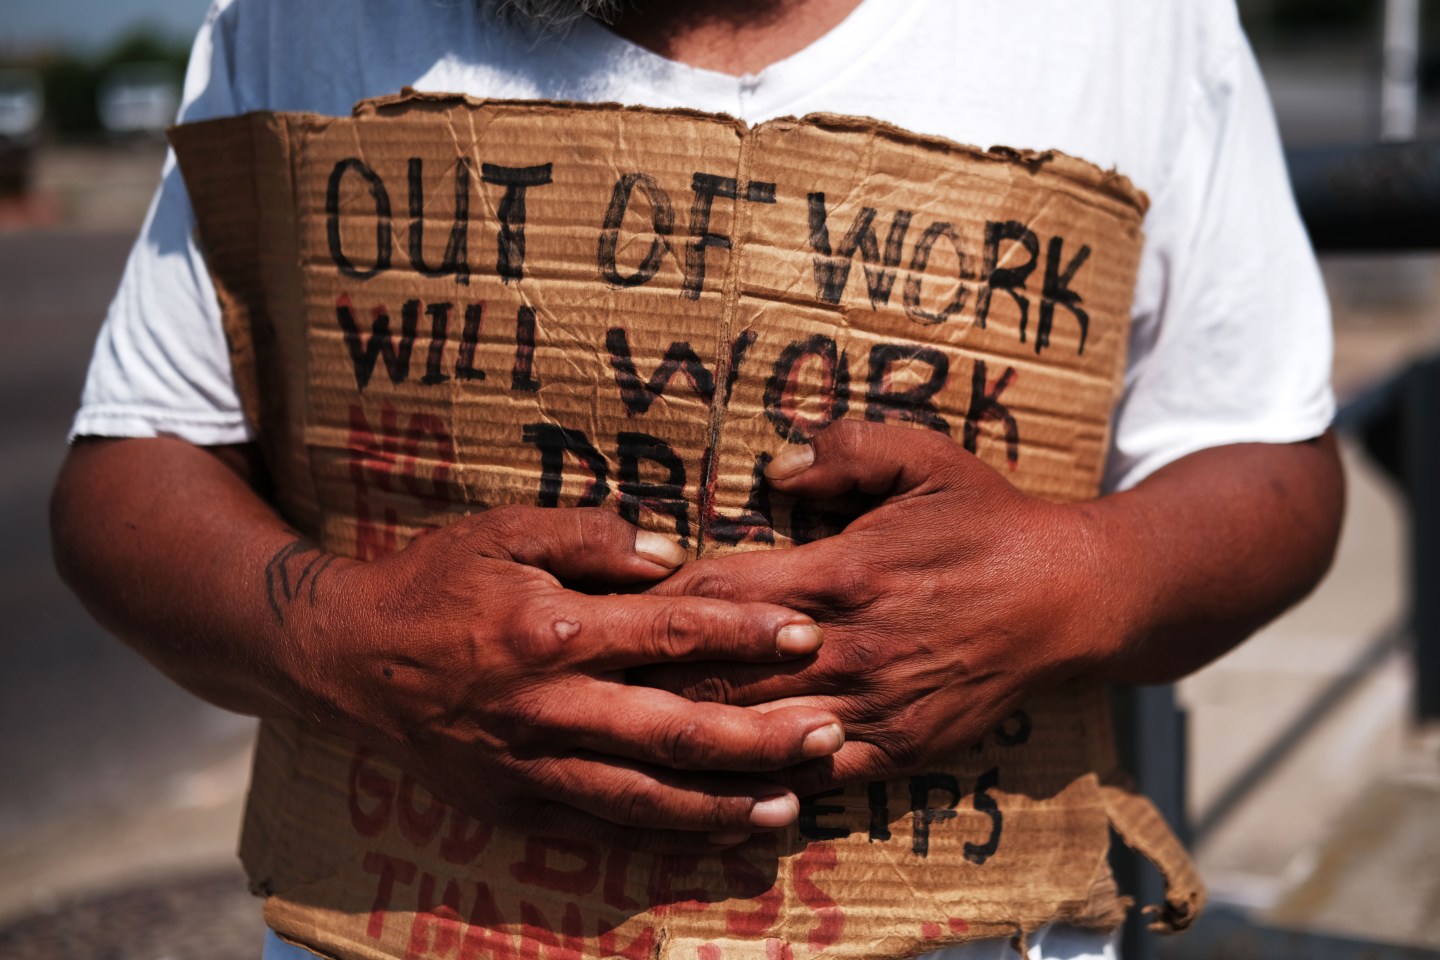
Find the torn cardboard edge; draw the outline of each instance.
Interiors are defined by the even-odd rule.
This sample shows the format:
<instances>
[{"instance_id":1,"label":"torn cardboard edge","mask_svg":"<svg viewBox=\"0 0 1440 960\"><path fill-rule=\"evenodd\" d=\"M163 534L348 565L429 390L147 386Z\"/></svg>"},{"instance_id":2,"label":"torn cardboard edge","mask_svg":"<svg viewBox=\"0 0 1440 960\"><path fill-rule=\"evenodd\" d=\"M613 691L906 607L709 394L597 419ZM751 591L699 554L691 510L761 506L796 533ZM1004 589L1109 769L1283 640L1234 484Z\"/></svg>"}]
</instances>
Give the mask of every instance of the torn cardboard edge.
<instances>
[{"instance_id":1,"label":"torn cardboard edge","mask_svg":"<svg viewBox=\"0 0 1440 960\"><path fill-rule=\"evenodd\" d=\"M423 91L404 86L400 93L361 100L352 108L352 118L396 116L417 108L448 109L458 105L471 108L512 107L547 112L554 110L617 112L659 116L678 116L705 122L731 126L741 138L766 126L799 123L830 130L873 133L898 143L1004 164L1018 163L1033 173L1045 167L1090 190L1096 190L1133 209L1143 218L1149 209L1150 198L1125 175L1058 150L1034 150L995 145L987 149L935 135L917 133L877 118L821 112L801 116L785 115L753 124L731 115L681 107L665 108L605 101L526 100L475 97L463 94Z\"/></svg>"},{"instance_id":2,"label":"torn cardboard edge","mask_svg":"<svg viewBox=\"0 0 1440 960\"><path fill-rule=\"evenodd\" d=\"M1034 154L992 149L991 152L912 134L866 119L820 115L806 120L781 119L752 127L732 119L688 110L656 110L603 104L551 104L524 101L491 101L432 94L408 94L361 103L354 119L324 118L315 115L255 114L172 129L173 139L188 186L191 186L203 243L223 277L216 284L225 307L227 330L240 361L249 347L258 371L254 394L258 400L279 403L278 413L289 419L289 427L281 432L265 432L267 451L278 464L291 494L310 483L311 489L301 497L300 513L312 509L318 519L313 524L297 524L311 536L323 524L335 519L338 525L325 528L331 549L348 549L360 521L348 499L354 478L374 469L375 462L387 470L395 467L393 452L384 450L386 444L404 445L403 437L383 437L375 450L361 449L362 464L344 462L354 451L345 447L368 443L362 437L358 442L353 428L353 411L359 410L368 430L373 422L383 423L380 408L389 409L397 421L416 412L448 418L450 439L484 421L479 433L465 435L468 448L454 443L457 452L496 450L508 476L493 478L477 475L464 484L466 494L489 503L534 502L534 473L538 469L515 435L521 420L539 417L555 428L565 428L564 416L579 404L579 424L596 437L616 429L660 431L682 414L680 406L666 407L679 394L695 407L683 384L666 393L668 383L680 381L671 375L669 381L652 375L666 342L685 335L706 352L696 359L702 369L713 365L713 381L727 385L724 404L729 405L729 363L725 342L738 323L771 323L768 308L785 314L778 321L781 342L816 330L840 337L842 332L859 346L892 336L929 345L933 352L949 351L951 366L982 356L997 366L1010 364L1019 369L1021 384L1045 381L1046 375L1053 381L1027 400L1037 418L1050 420L1042 439L1030 438L1026 456L1040 456L1036 470L1060 471L1062 459L1042 459L1080 434L1087 445L1103 444L1108 429L1108 407L1101 418L1098 408L1110 404L1118 392L1128 337L1124 335L1131 287L1125 287L1123 308L1119 302L1129 256L1138 261L1139 221L1143 219L1146 200L1126 179L1082 161L1052 152ZM648 118L685 121L701 128L726 131L738 143L733 157L710 141L707 155L713 167L699 167L674 150L657 155L655 173L682 192L693 168L733 175L735 185L747 180L761 139L776 141L770 145L780 156L763 169L767 180L786 166L807 162L805 184L818 176L821 181L810 189L831 189L849 202L864 203L865 171L841 170L832 174L815 173L814 161L829 154L828 135L840 143L857 135L879 140L905 151L921 151L912 155L941 161L953 158L956 164L1015 173L1014 196L984 197L983 210L998 206L1002 222L1004 210L1014 207L1016 216L1028 223L1045 219L1052 234L1068 223L1068 215L1087 222L1072 226L1097 247L1097 256L1085 275L1094 280L1100 259L1107 259L1104 276L1110 287L1098 292L1089 286L1084 289L1100 323L1099 303L1105 303L1105 332L1109 339L1104 350L1091 349L1083 364L1070 359L1068 367L1054 354L1041 359L1038 333L1033 354L1013 343L998 345L996 329L986 335L990 340L946 340L936 328L918 329L904 326L906 321L894 303L887 304L888 314L878 313L872 289L868 306L863 295L855 296L861 284L870 284L868 257L863 271L853 253L849 255L856 269L849 273L849 294L842 279L840 292L851 300L837 299L807 311L798 294L811 277L811 253L805 249L804 193L792 190L788 195L788 233L773 232L758 244L763 255L758 268L789 271L788 280L775 280L774 289L795 294L795 301L765 297L772 291L760 284L759 303L743 319L737 314L737 287L742 256L751 240L748 205L738 200L739 189L732 185L731 192L738 194L728 208L734 238L722 283L710 287L708 304L692 309L687 321L694 336L679 332L680 321L672 318L682 301L676 299L679 288L672 277L672 283L629 293L601 286L584 290L582 316L568 316L562 290L560 303L550 302L548 287L557 277L575 279L587 273L586 283L595 283L594 242L558 246L550 253L562 269L509 284L499 274L468 276L465 298L505 304L517 298L548 316L567 338L560 347L541 339L533 373L536 386L544 379L552 392L527 401L523 395L503 391L507 347L504 337L492 341L472 340L475 361L484 366L483 350L492 350L489 379L461 384L447 373L447 360L465 345L457 344L459 311L455 311L449 337L435 319L427 351L422 328L405 348L404 363L390 333L382 334L378 313L369 331L347 328L342 338L330 305L366 286L369 302L358 302L348 322L353 326L374 303L388 304L385 320L392 328L401 315L394 310L401 299L415 302L411 327L422 324L420 304L450 303L459 296L448 277L414 270L414 261L432 266L439 260L433 248L426 261L423 225L419 228L421 257L411 254L412 270L399 270L377 281L372 276L346 279L325 262L324 234L316 225L324 219L324 185L330 163L350 164L350 159L362 155L391 180L391 191L403 189L406 156L442 167L446 175L480 159L505 164L535 163L548 158L541 150L530 157L524 152L536 144L573 143L571 127L585 125L578 122L602 114L643 125ZM1105 719L1098 708L1079 719L1080 704L1090 711L1095 691L1077 692L1067 704L1056 709L1057 722L1071 724L1058 743L1065 737L1064 756L1058 758L1033 750L1028 760L1013 746L990 746L984 761L961 758L971 766L980 762L979 774L957 761L954 804L938 814L937 823L966 825L976 844L962 836L943 837L953 848L944 850L939 833L930 853L932 865L949 857L962 873L990 858L986 881L1006 875L1005 883L1016 885L1017 896L1026 895L1024 884L1004 872L1008 855L1012 864L1035 852L1025 853L1012 846L989 850L990 842L1001 840L999 825L1002 812L1011 826L1011 837L1024 824L1038 824L1029 842L1047 844L1046 803L1084 779L1084 790L1070 793L1050 809L1053 821L1085 822L1097 827L1098 835L1075 842L1080 854L1069 851L1076 867L1065 888L1070 892L1058 897L1049 884L1042 906L1035 905L1043 902L1032 883L1032 899L1013 907L1011 914L1025 917L1023 922L1011 922L982 885L970 885L969 933L1013 935L1061 918L1102 928L1116 924L1121 903L1105 867L1103 848L1108 844L1107 819L1129 835L1124 838L1157 862L1167 879L1169 905L1161 919L1173 926L1183 925L1199 901L1198 880L1151 806L1137 797L1138 803L1109 802L1095 781L1105 779L1114 765L1107 742L1099 743ZM284 933L332 937L335 943L349 942L347 956L385 956L408 950L388 933L367 946L364 931L323 905L326 886L354 881L361 869L353 855L377 850L410 864L411 871L435 870L431 887L440 882L437 878L459 874L444 874L445 864L435 859L433 848L416 850L412 838L420 828L413 822L388 821L374 826L368 818L365 827L379 832L346 838L344 832L348 817L353 820L354 808L347 814L344 809L347 769L351 780L351 802L355 801L355 765L362 762L357 753L353 760L344 746L300 726L285 731L285 744L277 740L274 729L268 739L262 738L250 811L247 812L246 862L252 869L252 879L273 894L267 909ZM944 215L932 219L954 219L947 211L956 210L970 227L985 226L986 215L967 211L966 203L984 193L984 182L1002 182L993 174L976 174L977 183L916 186L908 155L888 158L887 189L909 190L902 205L931 214L925 198L934 196ZM600 333L620 317L638 333L645 333L650 353L630 359L633 368L638 364L640 386L654 390L642 406L648 409L652 401L661 405L647 412L623 407L607 393L609 381L617 376L615 358L608 364L600 347ZM887 903L861 903L873 899L878 879L852 876L826 876L824 883L836 892L836 898L854 905L853 934L872 945L884 942L888 947L920 937L932 939L921 932L884 927ZM580 170L573 185L576 211L567 214L569 220L555 221L562 227L585 223L594 229L604 220L604 199L618 170L603 157L604 142L578 141L590 150L590 170ZM404 532L392 530L389 549L397 548L411 529L443 522L445 514L426 502L423 494L434 490L406 492L406 483L421 477L385 474L378 481L366 477L363 482L387 491L382 508L396 513ZM748 453L748 447L756 443L775 444L774 434L765 418L777 411L761 396L768 367L751 364L737 386L737 396L749 390L745 419L734 420L739 447L728 450ZM457 165L456 152L461 137L459 125L450 126L458 114L463 124L464 116L494 111L504 115L510 134L534 122L536 140L520 144L486 142L481 128L467 130L468 139ZM966 406L974 412L977 391L998 397L1006 379L985 377L983 366L975 364L976 379L967 400L962 381L960 389L936 401L935 416L942 414L958 427L962 418L969 419ZM916 784L909 785L912 797L906 798L904 781L884 785L893 796L885 808L897 814L896 847L910 847L906 832L930 831L926 818L932 787L921 783L921 806L925 809L912 827L905 803L912 803ZM880 848L856 840L850 845L796 834L782 851L787 857L797 850L830 849L840 868L852 857L863 868ZM794 888L801 883L788 864L774 889L780 892L786 913L777 929L787 936L798 935L808 918ZM661 935L678 950L680 945L724 937L682 915L656 922ZM332 249L360 250L363 242L375 242L376 218L341 223L330 228L342 241L333 241ZM480 876L488 876L511 860L521 862L530 856L528 840L522 837L505 838L497 858L473 866ZM720 427L729 406L722 406L714 387L705 402L707 452L718 451ZM1048 794L1044 788L1025 793L1024 775L1035 779L1040 766L1064 761L1066 772ZM559 484L565 479L562 468L552 497L557 504L573 502L578 491L583 498L600 491L599 480L584 488ZM815 365L803 369L793 366L787 375L803 388L796 391L797 405L817 389ZM1074 495L1093 495L1100 462L1090 464L1092 476L1074 472L1065 479ZM682 486L686 496L703 496L713 474L706 474L697 481L693 468ZM423 787L396 787L408 800L388 799L383 793L360 798L397 807L402 802L416 802L414 793ZM996 793L997 801L986 793L991 756L1005 770ZM718 452L708 469L727 470L738 476L749 466L743 457L722 463ZM1032 305L1040 310L1039 273L1051 272L1049 262L1044 271L1037 272L1039 238L1028 271L1037 273L1029 294L1036 302ZM404 925L408 909L417 925L427 909L424 905L394 905L397 918L394 923ZM266 334L277 338L281 349L272 357L259 341L264 325L273 321L280 326ZM309 446L319 425L325 430L323 454L332 456L333 463L317 460ZM1053 272L1069 276L1085 264L1083 258L1059 257ZM552 377L557 368L540 366L540 353L575 351L573 356L546 356L546 362L572 368L564 371L571 378ZM410 122L403 134L384 134L386 124L373 122L402 117ZM656 905L662 902L645 900L647 887L623 887L624 899ZM372 787L400 775L378 766L367 781ZM835 944L837 955L863 953L863 943ZM426 371L437 376L430 386L418 378L421 357L427 358ZM368 384L359 377L359 357L369 350ZM531 218L533 255L536 236L544 236L543 218ZM387 245L403 236L399 212L389 226L393 234ZM967 939L958 929L940 930L943 942ZM627 144L627 162L643 160L647 153ZM878 865L888 863L891 870L900 870L895 848L888 851L892 859L872 861ZM976 849L974 859L959 857L959 840ZM237 200L234 180L241 179L252 195ZM225 236L227 221L242 226L245 236ZM426 113L434 113L434 140L426 138ZM866 810L844 810L862 820L854 833L861 837ZM740 505L734 489L727 490L727 510ZM717 874L706 879L722 894L724 878ZM862 389L847 415L860 416ZM565 393L565 383L583 393L593 389L590 398ZM697 544L704 542L704 513L697 524ZM344 404L351 403L350 433L347 438ZM344 850L328 849L334 834L342 845L349 844ZM602 123L587 128L592 135L608 132ZM1105 250L1112 236L1107 235L1103 244L1096 239L1103 234L1112 234L1116 250ZM357 363L353 385L347 378L350 361ZM552 917L562 908L552 901L546 909ZM1021 307L1020 344L1024 344L1024 309ZM236 151L234 158L215 153L232 147ZM835 237L845 228L837 212ZM839 385L831 378L833 408ZM557 460L576 450L554 450ZM652 520L636 505L637 517L643 521ZM719 306L719 318L713 327L707 326ZM564 239L564 230L551 231L550 237ZM446 816L446 807L424 807ZM1080 391L1090 389L1083 402L1076 399ZM493 480L495 497L483 486ZM1075 727L1088 739L1074 740ZM694 459L695 450L684 450L687 459ZM447 211L441 195L439 216ZM1045 856L1058 857L1058 852L1042 850ZM435 189L421 178L421 189ZM667 242L668 256L679 257ZM602 460L610 451L593 451ZM897 956L910 948L896 945ZM487 216L498 216L496 209L487 209ZM623 504L624 488L616 490ZM957 327L970 321L956 318ZM981 804L982 793L992 806ZM446 503L445 510L463 505ZM411 176L412 206L415 178ZM893 333L897 323L904 335ZM928 903L916 906L922 914ZM926 884L935 880L919 875ZM688 242L679 234L676 243ZM1017 476L1024 481L1025 468Z\"/></svg>"}]
</instances>

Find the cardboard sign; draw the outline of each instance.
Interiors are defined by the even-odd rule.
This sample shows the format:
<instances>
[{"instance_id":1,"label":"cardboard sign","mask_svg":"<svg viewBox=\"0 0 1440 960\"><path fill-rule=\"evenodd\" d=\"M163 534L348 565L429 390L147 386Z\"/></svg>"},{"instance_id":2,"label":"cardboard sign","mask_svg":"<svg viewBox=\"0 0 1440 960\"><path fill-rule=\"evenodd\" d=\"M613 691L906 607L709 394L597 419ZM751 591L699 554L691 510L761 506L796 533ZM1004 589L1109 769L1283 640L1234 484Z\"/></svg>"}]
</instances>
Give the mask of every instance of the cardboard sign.
<instances>
[{"instance_id":1,"label":"cardboard sign","mask_svg":"<svg viewBox=\"0 0 1440 960\"><path fill-rule=\"evenodd\" d=\"M419 531L495 505L606 506L700 554L787 546L836 532L846 516L774 495L760 480L769 456L843 416L941 431L1034 495L1065 501L1096 495L1124 361L1145 199L1124 178L1063 155L974 150L860 119L824 116L747 126L724 116L597 105L478 101L410 93L359 105L352 119L265 113L180 127L171 132L222 305L242 397L261 434L285 516L329 550L368 559L394 552ZM904 957L976 937L1019 935L1051 920L1108 929L1124 914L1106 863L1109 823L1126 820L1173 877L1170 925L1184 925L1201 898L1187 861L1147 805L1116 787L1105 694L1079 683L1027 705L978 746L915 776L806 799L798 826L713 857L656 857L511 833L469 820L381 758L297 724L264 724L241 853L277 932L339 957L684 957Z\"/></svg>"}]
</instances>

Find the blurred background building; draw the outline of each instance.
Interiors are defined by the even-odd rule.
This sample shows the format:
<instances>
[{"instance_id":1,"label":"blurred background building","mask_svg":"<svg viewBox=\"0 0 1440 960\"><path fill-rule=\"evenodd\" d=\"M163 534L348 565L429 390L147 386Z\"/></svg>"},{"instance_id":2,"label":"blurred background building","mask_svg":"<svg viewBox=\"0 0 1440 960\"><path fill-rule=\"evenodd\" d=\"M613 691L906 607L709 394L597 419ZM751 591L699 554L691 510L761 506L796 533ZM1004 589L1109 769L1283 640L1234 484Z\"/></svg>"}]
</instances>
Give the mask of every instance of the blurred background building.
<instances>
[{"instance_id":1,"label":"blurred background building","mask_svg":"<svg viewBox=\"0 0 1440 960\"><path fill-rule=\"evenodd\" d=\"M0 323L11 344L0 356L0 633L9 656L0 689L0 957L253 958L258 952L258 904L246 895L234 854L253 724L194 701L94 625L56 579L49 557L45 506L94 336L159 175L163 125L174 115L190 37L205 14L205 0L9 0L0 22ZM1330 578L1311 600L1238 651L1178 686L1168 726L1138 726L1163 745L1136 748L1142 776L1173 785L1172 815L1185 821L1218 906L1200 932L1163 948L1168 956L1440 956L1440 708L1417 709L1421 683L1414 564L1425 559L1435 508L1416 487L1416 451L1440 426L1411 401L1428 389L1412 375L1440 350L1440 260L1422 244L1322 257L1337 322L1336 384L1343 404L1351 494L1340 557ZM1440 140L1440 0L1241 0L1241 9L1273 95L1283 136L1300 164L1327 182L1307 147ZM1440 153L1421 151L1387 167L1350 166L1363 181L1372 170L1418 210L1434 209L1440 190Z\"/></svg>"}]
</instances>

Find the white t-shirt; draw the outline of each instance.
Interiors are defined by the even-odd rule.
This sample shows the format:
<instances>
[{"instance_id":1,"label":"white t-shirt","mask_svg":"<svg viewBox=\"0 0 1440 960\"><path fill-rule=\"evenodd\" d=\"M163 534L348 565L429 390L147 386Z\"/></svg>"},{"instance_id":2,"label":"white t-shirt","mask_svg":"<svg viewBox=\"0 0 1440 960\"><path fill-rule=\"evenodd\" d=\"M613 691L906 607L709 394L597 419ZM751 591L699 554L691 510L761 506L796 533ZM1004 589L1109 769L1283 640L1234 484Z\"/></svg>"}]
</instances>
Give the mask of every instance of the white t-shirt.
<instances>
[{"instance_id":1,"label":"white t-shirt","mask_svg":"<svg viewBox=\"0 0 1440 960\"><path fill-rule=\"evenodd\" d=\"M842 23L804 50L751 76L734 77L670 62L586 20L567 36L538 40L491 20L470 0L217 0L196 40L180 117L187 121L262 109L346 115L358 99L415 89L501 98L545 98L680 106L729 113L751 122L818 111L874 116L911 130L975 144L1065 151L1127 175L1151 196L1124 394L1116 414L1106 487L1126 488L1167 463L1202 448L1238 442L1292 442L1320 435L1333 417L1328 308L1316 264L1295 209L1267 96L1230 0L866 0ZM72 435L175 436L203 445L253 440L235 392L213 287L192 233L193 217L173 157L100 334ZM1113 956L1105 937L1092 936L1043 956ZM949 958L994 955L977 947Z\"/></svg>"},{"instance_id":2,"label":"white t-shirt","mask_svg":"<svg viewBox=\"0 0 1440 960\"><path fill-rule=\"evenodd\" d=\"M489 20L472 0L217 0L198 36L186 83L182 121L267 109L347 115L356 99L394 93L403 87L504 98L547 98L683 106L737 115L749 121L821 111L874 116L906 128L974 144L1063 150L1127 175L1152 198L1136 301L1126 389L1116 414L1106 488L1127 488L1166 463L1199 449L1235 442L1291 442L1318 436L1333 417L1328 308L1317 266L1295 210L1269 103L1231 0L868 0L815 44L753 76L732 77L671 62L584 20L569 36L540 42ZM177 436L203 445L252 440L235 393L214 291L192 235L193 217L173 157L100 334L72 435Z\"/></svg>"}]
</instances>

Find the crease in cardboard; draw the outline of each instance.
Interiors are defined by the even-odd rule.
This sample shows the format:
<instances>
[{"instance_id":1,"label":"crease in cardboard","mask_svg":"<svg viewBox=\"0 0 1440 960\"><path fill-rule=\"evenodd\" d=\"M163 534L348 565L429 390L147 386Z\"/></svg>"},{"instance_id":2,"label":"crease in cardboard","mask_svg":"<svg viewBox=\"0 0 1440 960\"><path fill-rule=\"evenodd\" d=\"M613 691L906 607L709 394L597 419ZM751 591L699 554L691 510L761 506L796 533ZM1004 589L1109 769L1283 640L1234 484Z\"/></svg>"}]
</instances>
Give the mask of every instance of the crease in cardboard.
<instances>
[{"instance_id":1,"label":"crease in cardboard","mask_svg":"<svg viewBox=\"0 0 1440 960\"><path fill-rule=\"evenodd\" d=\"M741 268L750 237L750 204L741 202L740 191L752 182L749 175L751 154L754 148L754 140L742 126L734 178L736 186L734 198L730 200L731 242L722 292L723 304L720 323L713 349L716 389L710 405L710 418L706 451L697 493L697 557L703 557L710 532L710 510L713 485L719 465L717 457L726 409L730 400L729 392L717 388L730 382L733 359L729 346L735 339L735 317L741 294Z\"/></svg>"},{"instance_id":2,"label":"crease in cardboard","mask_svg":"<svg viewBox=\"0 0 1440 960\"><path fill-rule=\"evenodd\" d=\"M214 273L250 278L222 302L227 328L251 343L278 429L261 437L292 523L331 550L371 558L399 548L418 532L500 503L617 505L643 525L719 555L826 534L833 521L803 502L753 504L763 455L833 417L879 419L944 430L1029 493L1065 500L1094 496L1121 376L1145 199L1124 178L1055 152L986 151L913 135L863 118L778 119L750 127L727 117L609 105L540 104L409 93L359 104L352 119L259 114L177 128L174 143ZM304 726L265 725L241 853L272 894L267 910L280 932L348 960L454 954L434 947L436 899L454 883L459 930L514 949L547 949L522 924L528 909L570 939L570 910L585 923L576 950L598 957L608 924L616 943L661 956L775 960L768 943L841 960L912 955L978 937L1023 935L1055 919L1108 928L1123 907L1096 874L1113 821L1169 866L1178 898L1160 919L1180 923L1199 895L1152 807L1109 795L1113 764L1103 694L1079 684L1027 703L1026 735L937 762L933 777L848 789L813 837L799 828L690 865L584 845L564 851L466 819L387 761ZM467 284L406 267L407 204L392 202L388 225L333 173L352 157L403 198L409 157L424 161L422 243L448 236L447 189L461 156L472 162ZM522 276L498 275L499 201L476 177L484 162L525 166L554 161L554 182L532 194ZM647 193L625 222L628 285L607 283L598 240L614 184L641 170L673 201L674 229L661 232ZM712 229L730 243L697 249L709 271L694 292L686 245L699 242L697 173L735 175L735 198L709 197ZM237 172L274 191L261 154L288 168L285 195L242 214L253 235L227 238ZM1030 261L1013 241L995 266L1025 275L977 274L989 224L1009 219L1033 231ZM1053 301L1054 338L1043 354L1017 337L1023 296L1037 337L1042 302ZM388 269L345 275L336 248L367 258L378 238L393 247ZM1070 263L1082 246L1094 248L1073 290L1051 291L1049 255ZM521 308L533 314L531 383L516 388ZM217 159L211 147L233 135L243 123L250 156ZM469 304L483 304L482 328L464 345L457 317ZM701 371L665 366L670 349L693 344ZM1089 310L1089 337L1082 355L1066 303ZM380 887L366 864L389 863L413 880ZM446 303L451 325L439 338L419 307ZM775 203L741 200L752 180L777 183ZM628 330L629 388L607 331ZM630 273L649 242L663 248L650 278ZM830 236L824 257L811 232L817 198ZM485 920L476 883L483 883L499 914ZM417 330L404 340L402 303L412 302ZM991 293L989 327L977 323L982 286ZM257 342L259 324L279 324L274 345ZM459 376L462 349L486 376ZM915 253L925 236L942 246L930 260ZM341 209L327 225L327 179ZM346 330L337 297L355 307Z\"/></svg>"}]
</instances>

